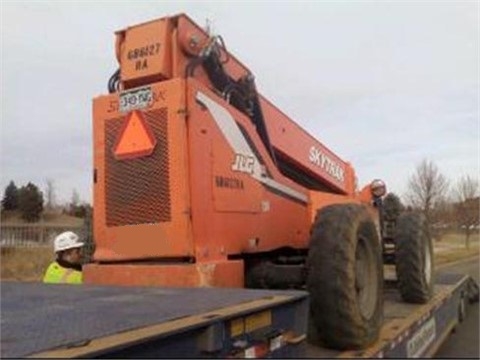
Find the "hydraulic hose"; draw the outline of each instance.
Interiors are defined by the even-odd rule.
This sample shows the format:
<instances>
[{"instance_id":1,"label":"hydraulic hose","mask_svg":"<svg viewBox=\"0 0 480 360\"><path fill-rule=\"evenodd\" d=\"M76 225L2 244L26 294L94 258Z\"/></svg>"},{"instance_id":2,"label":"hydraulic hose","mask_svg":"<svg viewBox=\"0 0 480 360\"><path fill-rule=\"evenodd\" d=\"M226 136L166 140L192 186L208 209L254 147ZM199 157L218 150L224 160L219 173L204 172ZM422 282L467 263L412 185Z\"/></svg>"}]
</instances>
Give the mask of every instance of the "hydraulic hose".
<instances>
[{"instance_id":1,"label":"hydraulic hose","mask_svg":"<svg viewBox=\"0 0 480 360\"><path fill-rule=\"evenodd\" d=\"M110 78L108 81L108 89L109 93L113 93L119 90L120 76L120 68L118 68Z\"/></svg>"}]
</instances>

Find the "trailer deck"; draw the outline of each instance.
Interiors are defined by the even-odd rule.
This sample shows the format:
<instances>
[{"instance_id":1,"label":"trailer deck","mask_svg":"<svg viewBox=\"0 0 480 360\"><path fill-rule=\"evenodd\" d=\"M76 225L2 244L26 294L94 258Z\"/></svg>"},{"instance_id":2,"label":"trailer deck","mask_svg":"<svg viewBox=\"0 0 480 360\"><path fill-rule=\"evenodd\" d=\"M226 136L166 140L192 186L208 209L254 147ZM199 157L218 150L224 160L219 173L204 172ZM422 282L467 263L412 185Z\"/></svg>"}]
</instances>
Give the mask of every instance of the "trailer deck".
<instances>
[{"instance_id":1,"label":"trailer deck","mask_svg":"<svg viewBox=\"0 0 480 360\"><path fill-rule=\"evenodd\" d=\"M295 350L294 342L306 338L308 303L308 293L301 291L271 291L240 289L200 288L172 288L47 285L39 283L25 283L3 282L1 290L2 307L1 328L1 357L59 357L63 358L78 357L160 357L225 356L265 350L278 356Z\"/></svg>"}]
</instances>

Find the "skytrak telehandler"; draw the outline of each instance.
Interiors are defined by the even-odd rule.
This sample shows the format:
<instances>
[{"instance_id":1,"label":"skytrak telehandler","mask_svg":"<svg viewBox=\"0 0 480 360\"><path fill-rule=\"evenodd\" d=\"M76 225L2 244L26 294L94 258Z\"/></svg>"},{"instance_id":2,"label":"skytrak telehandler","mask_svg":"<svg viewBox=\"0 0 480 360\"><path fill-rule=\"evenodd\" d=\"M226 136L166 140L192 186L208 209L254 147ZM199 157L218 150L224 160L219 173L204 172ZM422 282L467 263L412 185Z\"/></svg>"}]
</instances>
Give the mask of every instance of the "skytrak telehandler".
<instances>
[{"instance_id":1,"label":"skytrak telehandler","mask_svg":"<svg viewBox=\"0 0 480 360\"><path fill-rule=\"evenodd\" d=\"M94 162L94 235L96 246L93 262L85 267L85 283L98 284L198 287L307 288L310 293L311 318L314 336L328 346L340 349L363 348L377 339L382 321L383 258L396 265L399 289L403 298L410 302L427 302L432 293L433 266L432 247L425 218L409 212L394 219L395 229L385 237L382 199L386 192L386 185L378 178L358 191L353 166L341 159L256 91L253 73L227 50L222 38L205 32L185 15L176 15L132 26L116 33L116 56L120 66L108 83L109 94L96 97L93 102Z\"/></svg>"}]
</instances>

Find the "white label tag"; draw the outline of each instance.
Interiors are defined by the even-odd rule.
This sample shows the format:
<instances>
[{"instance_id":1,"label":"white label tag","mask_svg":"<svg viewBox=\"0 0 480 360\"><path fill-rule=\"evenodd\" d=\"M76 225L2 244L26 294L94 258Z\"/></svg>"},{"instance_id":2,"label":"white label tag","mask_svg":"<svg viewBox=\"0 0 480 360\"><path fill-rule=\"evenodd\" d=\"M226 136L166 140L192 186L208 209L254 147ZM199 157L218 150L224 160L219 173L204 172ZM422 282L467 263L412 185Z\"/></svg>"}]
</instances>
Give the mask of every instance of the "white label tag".
<instances>
[{"instance_id":1,"label":"white label tag","mask_svg":"<svg viewBox=\"0 0 480 360\"><path fill-rule=\"evenodd\" d=\"M423 356L426 349L432 343L435 338L436 334L436 327L435 320L436 319L432 318L423 325L407 343L407 358L417 358Z\"/></svg>"},{"instance_id":2,"label":"white label tag","mask_svg":"<svg viewBox=\"0 0 480 360\"><path fill-rule=\"evenodd\" d=\"M120 105L119 106L119 111L123 113L138 109L142 109L147 107L151 104L152 100L152 91L150 87L145 87L143 88L135 89L122 92L119 96Z\"/></svg>"}]
</instances>

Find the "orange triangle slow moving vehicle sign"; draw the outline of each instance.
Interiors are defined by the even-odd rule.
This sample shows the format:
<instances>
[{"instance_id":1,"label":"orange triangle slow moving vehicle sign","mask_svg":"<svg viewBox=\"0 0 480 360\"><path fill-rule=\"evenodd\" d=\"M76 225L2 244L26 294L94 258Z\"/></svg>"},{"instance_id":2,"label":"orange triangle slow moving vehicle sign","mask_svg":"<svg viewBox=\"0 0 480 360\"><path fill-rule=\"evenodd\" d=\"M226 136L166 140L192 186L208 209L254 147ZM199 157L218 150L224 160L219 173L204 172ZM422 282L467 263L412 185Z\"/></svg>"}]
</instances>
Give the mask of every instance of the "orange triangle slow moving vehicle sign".
<instances>
[{"instance_id":1,"label":"orange triangle slow moving vehicle sign","mask_svg":"<svg viewBox=\"0 0 480 360\"><path fill-rule=\"evenodd\" d=\"M125 121L113 150L115 157L120 160L126 159L130 159L148 155L152 153L156 145L156 140L152 131L145 120L142 113L136 110L129 113L126 118Z\"/></svg>"}]
</instances>

